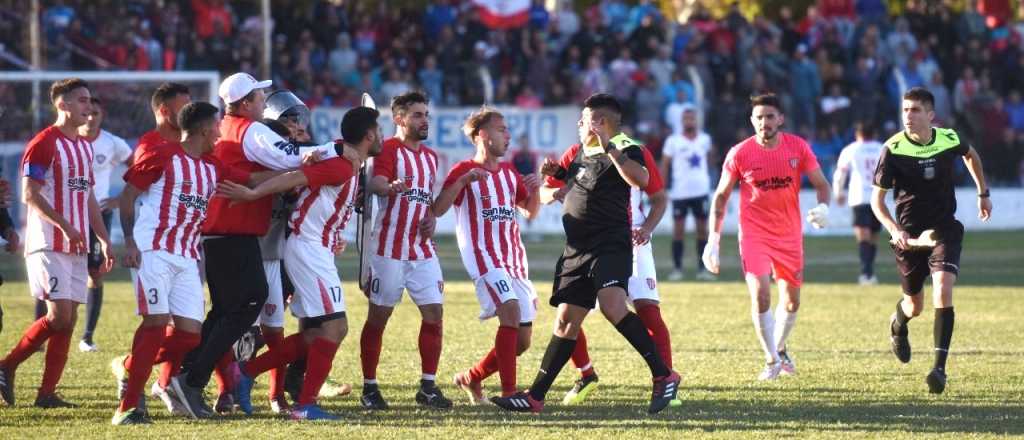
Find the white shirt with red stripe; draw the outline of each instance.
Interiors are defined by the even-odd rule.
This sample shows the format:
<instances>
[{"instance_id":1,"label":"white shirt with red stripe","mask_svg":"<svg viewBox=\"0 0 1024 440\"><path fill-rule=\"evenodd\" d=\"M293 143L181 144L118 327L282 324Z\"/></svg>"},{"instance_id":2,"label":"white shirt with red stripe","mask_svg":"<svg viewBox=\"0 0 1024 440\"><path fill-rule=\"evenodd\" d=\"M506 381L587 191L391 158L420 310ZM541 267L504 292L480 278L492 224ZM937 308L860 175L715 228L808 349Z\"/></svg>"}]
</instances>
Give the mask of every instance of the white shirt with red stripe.
<instances>
[{"instance_id":1,"label":"white shirt with red stripe","mask_svg":"<svg viewBox=\"0 0 1024 440\"><path fill-rule=\"evenodd\" d=\"M299 238L317 243L328 249L335 249L342 238L341 234L352 215L358 189L358 174L348 160L340 157L336 157L307 166L302 166L300 170L307 178L307 186L301 192L290 220L291 238Z\"/></svg>"},{"instance_id":2,"label":"white shirt with red stripe","mask_svg":"<svg viewBox=\"0 0 1024 440\"><path fill-rule=\"evenodd\" d=\"M200 227L205 218L209 201L216 189L216 183L221 180L230 180L241 183L249 181L249 173L233 168L225 167L212 155L193 157L181 149L165 149L151 152L140 157L125 174L124 181L145 192L140 196L141 204L136 222L133 229L135 241L140 251L159 250L193 259L199 259L198 245L200 237Z\"/></svg>"},{"instance_id":3,"label":"white shirt with red stripe","mask_svg":"<svg viewBox=\"0 0 1024 440\"><path fill-rule=\"evenodd\" d=\"M487 178L467 184L453 202L456 216L456 235L463 262L470 277L475 279L494 269L505 269L512 278L528 279L528 271L526 255L517 220L517 205L530 196L521 176L511 163L501 163L497 171L490 171L470 159L458 163L451 170L444 183L444 188L454 184L463 175L473 169L480 169L488 172Z\"/></svg>"},{"instance_id":4,"label":"white shirt with red stripe","mask_svg":"<svg viewBox=\"0 0 1024 440\"><path fill-rule=\"evenodd\" d=\"M434 197L433 191L438 165L438 156L434 151L422 144L415 150L406 146L397 138L390 138L383 143L382 152L373 159L373 176L384 176L388 181L403 180L410 189L402 194L394 194L377 198L379 207L372 235L377 247L377 255L398 260L416 260L433 258L435 254L433 239L420 234L418 225L431 208Z\"/></svg>"},{"instance_id":5,"label":"white shirt with red stripe","mask_svg":"<svg viewBox=\"0 0 1024 440\"><path fill-rule=\"evenodd\" d=\"M53 209L84 236L88 233L89 217L88 211L90 194L95 181L92 169L93 151L91 144L81 136L73 140L64 135L56 126L50 126L38 133L28 144L22 159L22 175L35 181L42 186L41 196L50 204ZM44 250L49 251L70 253L70 245L60 228L46 220L32 208L27 213L25 247L26 254Z\"/></svg>"},{"instance_id":6,"label":"white shirt with red stripe","mask_svg":"<svg viewBox=\"0 0 1024 440\"><path fill-rule=\"evenodd\" d=\"M650 196L664 189L664 183L652 154L646 147L642 147L644 157L645 165L649 175L648 184L645 188L641 189L636 187L631 187L630 198L630 211L631 225L635 227L642 226L647 219L649 208L645 210L644 202L645 196Z\"/></svg>"}]
</instances>

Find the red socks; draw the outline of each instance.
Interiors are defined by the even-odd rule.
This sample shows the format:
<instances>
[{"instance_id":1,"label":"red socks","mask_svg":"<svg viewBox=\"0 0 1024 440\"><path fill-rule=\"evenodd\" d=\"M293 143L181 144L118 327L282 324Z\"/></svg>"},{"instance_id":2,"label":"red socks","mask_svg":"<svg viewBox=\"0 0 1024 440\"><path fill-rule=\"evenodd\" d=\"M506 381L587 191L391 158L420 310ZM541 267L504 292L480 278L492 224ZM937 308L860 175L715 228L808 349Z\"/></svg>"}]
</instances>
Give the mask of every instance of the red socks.
<instances>
[{"instance_id":1,"label":"red socks","mask_svg":"<svg viewBox=\"0 0 1024 440\"><path fill-rule=\"evenodd\" d=\"M270 370L269 379L269 398L274 399L275 397L282 396L284 391L284 376L286 367L283 365ZM263 337L269 351L278 350L285 339L281 332L268 331L263 333Z\"/></svg>"},{"instance_id":2,"label":"red socks","mask_svg":"<svg viewBox=\"0 0 1024 440\"><path fill-rule=\"evenodd\" d=\"M186 354L199 345L201 337L199 333L193 333L179 330L172 326L165 327L165 338L163 343L156 355L153 365L163 363L158 380L159 387L166 389L171 378L178 374L182 362Z\"/></svg>"},{"instance_id":3,"label":"red socks","mask_svg":"<svg viewBox=\"0 0 1024 440\"><path fill-rule=\"evenodd\" d=\"M217 383L218 389L218 394L223 394L234 391L234 376L230 370L230 366L235 360L232 350L228 349L215 365L214 373L214 377Z\"/></svg>"},{"instance_id":4,"label":"red socks","mask_svg":"<svg viewBox=\"0 0 1024 440\"><path fill-rule=\"evenodd\" d=\"M478 362L474 367L470 368L469 372L470 380L474 382L481 382L494 373L498 371L498 363L497 352L495 348L492 348L485 357Z\"/></svg>"},{"instance_id":5,"label":"red socks","mask_svg":"<svg viewBox=\"0 0 1024 440\"><path fill-rule=\"evenodd\" d=\"M320 389L327 378L331 370L333 360L339 345L326 339L317 337L310 345L307 355L307 369L302 388L298 401L299 406L314 403L319 393Z\"/></svg>"},{"instance_id":6,"label":"red socks","mask_svg":"<svg viewBox=\"0 0 1024 440\"><path fill-rule=\"evenodd\" d=\"M248 362L243 367L242 372L251 378L254 378L264 372L278 367L282 367L300 358L306 351L306 346L302 333L297 333L281 340L276 349L272 349L267 351Z\"/></svg>"},{"instance_id":7,"label":"red socks","mask_svg":"<svg viewBox=\"0 0 1024 440\"><path fill-rule=\"evenodd\" d=\"M594 374L594 372L589 355L587 347L587 342L584 331L581 328L576 339L576 344L573 352L571 356L572 361L575 366L580 372L582 377L588 377Z\"/></svg>"},{"instance_id":8,"label":"red socks","mask_svg":"<svg viewBox=\"0 0 1024 440\"><path fill-rule=\"evenodd\" d=\"M17 369L19 365L37 351L38 348L50 338L53 333L46 318L42 317L33 322L24 333L22 338L2 362L4 367L12 371Z\"/></svg>"},{"instance_id":9,"label":"red socks","mask_svg":"<svg viewBox=\"0 0 1024 440\"><path fill-rule=\"evenodd\" d=\"M165 338L165 328L157 326L145 327L140 326L135 333L129 365L125 365L128 370L128 378L124 396L118 408L122 411L137 407L139 398L142 393L151 373L155 358Z\"/></svg>"},{"instance_id":10,"label":"red socks","mask_svg":"<svg viewBox=\"0 0 1024 440\"><path fill-rule=\"evenodd\" d=\"M364 380L376 380L376 372L382 348L382 338L384 329L373 324L369 320L365 322L360 338L360 356Z\"/></svg>"},{"instance_id":11,"label":"red socks","mask_svg":"<svg viewBox=\"0 0 1024 440\"><path fill-rule=\"evenodd\" d=\"M435 322L437 323L423 321L421 325L418 342L422 365L422 372L425 378L435 376L438 368L442 346L442 322Z\"/></svg>"},{"instance_id":12,"label":"red socks","mask_svg":"<svg viewBox=\"0 0 1024 440\"><path fill-rule=\"evenodd\" d=\"M506 397L513 394L517 391L516 387L517 377L517 357L518 329L513 327L499 326L495 339L495 351L502 391L502 395Z\"/></svg>"},{"instance_id":13,"label":"red socks","mask_svg":"<svg viewBox=\"0 0 1024 440\"><path fill-rule=\"evenodd\" d=\"M57 385L61 377L68 358L69 347L73 329L70 328L62 332L53 332L48 341L45 357L45 362L42 381L38 393L39 396L46 396L54 393Z\"/></svg>"},{"instance_id":14,"label":"red socks","mask_svg":"<svg viewBox=\"0 0 1024 440\"><path fill-rule=\"evenodd\" d=\"M660 309L658 305L651 304L637 309L637 314L648 331L655 344L658 352L666 366L671 370L672 368L672 352L669 332L661 316Z\"/></svg>"}]
</instances>

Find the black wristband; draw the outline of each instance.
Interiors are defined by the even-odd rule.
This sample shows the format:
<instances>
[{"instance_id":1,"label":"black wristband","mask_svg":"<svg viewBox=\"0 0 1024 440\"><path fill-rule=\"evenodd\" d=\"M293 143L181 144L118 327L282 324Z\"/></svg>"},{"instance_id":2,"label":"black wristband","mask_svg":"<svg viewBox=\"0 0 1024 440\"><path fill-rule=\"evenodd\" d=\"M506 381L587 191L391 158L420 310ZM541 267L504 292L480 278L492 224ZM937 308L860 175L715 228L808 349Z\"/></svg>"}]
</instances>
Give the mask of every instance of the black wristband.
<instances>
[{"instance_id":1,"label":"black wristband","mask_svg":"<svg viewBox=\"0 0 1024 440\"><path fill-rule=\"evenodd\" d=\"M990 192L987 188L984 192L978 194L978 197L981 198L989 198L990 196Z\"/></svg>"},{"instance_id":2,"label":"black wristband","mask_svg":"<svg viewBox=\"0 0 1024 440\"><path fill-rule=\"evenodd\" d=\"M568 171L564 168L560 167L559 166L553 177L558 180L562 180L562 181L566 180L567 172Z\"/></svg>"}]
</instances>

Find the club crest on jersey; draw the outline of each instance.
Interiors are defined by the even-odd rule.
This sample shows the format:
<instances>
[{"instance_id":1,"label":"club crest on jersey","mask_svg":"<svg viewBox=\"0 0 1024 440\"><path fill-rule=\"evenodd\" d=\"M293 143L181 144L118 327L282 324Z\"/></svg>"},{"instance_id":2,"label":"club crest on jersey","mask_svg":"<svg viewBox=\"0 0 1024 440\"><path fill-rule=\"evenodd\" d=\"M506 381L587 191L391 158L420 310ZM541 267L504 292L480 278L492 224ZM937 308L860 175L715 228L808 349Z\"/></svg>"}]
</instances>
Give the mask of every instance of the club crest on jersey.
<instances>
[{"instance_id":1,"label":"club crest on jersey","mask_svg":"<svg viewBox=\"0 0 1024 440\"><path fill-rule=\"evenodd\" d=\"M95 156L94 161L98 164L103 164L106 160L107 159L105 155L101 154L99 154Z\"/></svg>"},{"instance_id":2,"label":"club crest on jersey","mask_svg":"<svg viewBox=\"0 0 1024 440\"><path fill-rule=\"evenodd\" d=\"M444 282L442 281L437 281L438 292L441 293L445 292L444 291Z\"/></svg>"},{"instance_id":3,"label":"club crest on jersey","mask_svg":"<svg viewBox=\"0 0 1024 440\"><path fill-rule=\"evenodd\" d=\"M648 288L652 290L656 288L656 281L652 278L646 278L646 281Z\"/></svg>"},{"instance_id":4,"label":"club crest on jersey","mask_svg":"<svg viewBox=\"0 0 1024 440\"><path fill-rule=\"evenodd\" d=\"M792 167L790 168L796 169L799 163L799 159L797 158L790 158L789 161L789 165Z\"/></svg>"},{"instance_id":5,"label":"club crest on jersey","mask_svg":"<svg viewBox=\"0 0 1024 440\"><path fill-rule=\"evenodd\" d=\"M268 303L264 305L264 314L268 316L272 316L275 312L277 307L276 304L272 304Z\"/></svg>"},{"instance_id":6,"label":"club crest on jersey","mask_svg":"<svg viewBox=\"0 0 1024 440\"><path fill-rule=\"evenodd\" d=\"M933 179L935 176L935 167L931 166L930 166L923 168L923 175L924 179L929 180Z\"/></svg>"}]
</instances>

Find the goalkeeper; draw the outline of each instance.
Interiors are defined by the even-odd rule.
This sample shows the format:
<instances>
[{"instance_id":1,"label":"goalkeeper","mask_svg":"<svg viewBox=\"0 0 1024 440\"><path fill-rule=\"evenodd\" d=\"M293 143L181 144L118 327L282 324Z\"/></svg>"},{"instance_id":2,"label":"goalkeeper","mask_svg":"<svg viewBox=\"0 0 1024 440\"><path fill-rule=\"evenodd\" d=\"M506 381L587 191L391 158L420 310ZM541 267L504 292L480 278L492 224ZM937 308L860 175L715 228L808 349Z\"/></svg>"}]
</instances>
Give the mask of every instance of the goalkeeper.
<instances>
[{"instance_id":1,"label":"goalkeeper","mask_svg":"<svg viewBox=\"0 0 1024 440\"><path fill-rule=\"evenodd\" d=\"M785 120L778 98L771 94L753 96L751 120L756 134L735 146L727 153L718 187L711 202L711 231L702 258L707 269L713 273L719 273L719 248L722 226L728 200L735 185L740 184L739 243L742 268L751 299L753 323L767 362L757 380L774 380L781 374L795 374L795 363L787 351L786 339L793 327L800 304L800 287L802 283L803 256L802 225L799 201L801 178L805 174L816 189L818 205L807 212L807 220L814 228L826 227L831 190L812 151L805 140L795 135L779 131ZM778 283L780 300L773 316L771 309L770 288L772 274Z\"/></svg>"},{"instance_id":2,"label":"goalkeeper","mask_svg":"<svg viewBox=\"0 0 1024 440\"><path fill-rule=\"evenodd\" d=\"M890 320L892 350L900 362L909 363L911 356L907 324L910 319L920 314L923 308L923 288L927 278L931 277L933 289L935 357L933 367L926 380L931 393L942 393L946 385L945 366L954 325L953 288L958 276L964 227L954 216L957 204L954 191L955 163L962 159L976 184L978 217L986 222L991 214L992 206L979 155L973 147L961 142L953 129L933 128L934 98L928 90L916 86L902 96L901 113L905 129L886 141L875 172L871 203L874 213L890 234L904 293ZM891 189L894 193L896 215L894 219L884 202L885 195Z\"/></svg>"}]
</instances>

